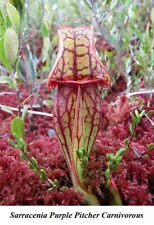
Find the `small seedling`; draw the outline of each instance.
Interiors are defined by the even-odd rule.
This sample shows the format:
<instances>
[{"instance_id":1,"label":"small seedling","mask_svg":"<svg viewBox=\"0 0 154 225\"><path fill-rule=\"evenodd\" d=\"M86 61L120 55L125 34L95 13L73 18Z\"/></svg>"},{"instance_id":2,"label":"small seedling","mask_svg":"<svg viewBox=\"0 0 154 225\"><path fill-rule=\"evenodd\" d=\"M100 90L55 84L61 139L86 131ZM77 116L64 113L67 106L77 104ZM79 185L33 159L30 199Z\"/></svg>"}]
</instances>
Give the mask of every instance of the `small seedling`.
<instances>
[{"instance_id":1,"label":"small seedling","mask_svg":"<svg viewBox=\"0 0 154 225\"><path fill-rule=\"evenodd\" d=\"M20 117L16 117L12 120L11 125L11 132L14 138L14 141L13 141L10 139L8 139L8 141L9 145L16 149L20 149L21 151L20 158L25 161L27 161L29 168L33 170L40 178L43 182L48 182L49 186L54 189L58 185L57 181L53 181L47 177L47 176L46 172L42 169L40 169L37 161L36 158L32 157L29 156L29 153L27 149L27 145L25 141L24 140L25 130L24 121ZM23 116L24 118L26 117L24 116ZM25 112L24 113L25 115Z\"/></svg>"},{"instance_id":2,"label":"small seedling","mask_svg":"<svg viewBox=\"0 0 154 225\"><path fill-rule=\"evenodd\" d=\"M76 153L79 160L81 164L81 166L84 170L87 166L88 162L88 158L87 158L85 149L84 148L81 150L76 150Z\"/></svg>"},{"instance_id":3,"label":"small seedling","mask_svg":"<svg viewBox=\"0 0 154 225\"><path fill-rule=\"evenodd\" d=\"M130 132L132 135L132 137L135 137L136 136L135 127L141 122L141 118L145 115L145 110L142 110L139 114L139 112L136 108L134 115L132 112L131 115L132 122L129 127Z\"/></svg>"},{"instance_id":4,"label":"small seedling","mask_svg":"<svg viewBox=\"0 0 154 225\"><path fill-rule=\"evenodd\" d=\"M106 155L107 161L107 168L105 172L105 176L107 179L106 183L106 187L109 187L110 181L110 175L111 171L116 170L118 167L121 161L122 161L123 155L127 150L127 146L126 148L120 148L115 154L111 153Z\"/></svg>"}]
</instances>

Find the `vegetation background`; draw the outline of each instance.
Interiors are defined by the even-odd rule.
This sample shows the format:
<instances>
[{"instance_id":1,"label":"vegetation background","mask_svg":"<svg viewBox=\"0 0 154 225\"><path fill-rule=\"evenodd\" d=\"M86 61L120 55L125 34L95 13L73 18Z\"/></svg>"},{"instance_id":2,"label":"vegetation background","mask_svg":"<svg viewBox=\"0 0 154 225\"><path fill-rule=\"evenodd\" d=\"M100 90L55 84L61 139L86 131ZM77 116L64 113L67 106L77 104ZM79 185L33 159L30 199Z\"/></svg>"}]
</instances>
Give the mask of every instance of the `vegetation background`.
<instances>
[{"instance_id":1,"label":"vegetation background","mask_svg":"<svg viewBox=\"0 0 154 225\"><path fill-rule=\"evenodd\" d=\"M29 73L33 78L38 77L42 80L47 77L54 63L56 57L58 41L57 40L57 29L61 26L70 26L75 27L83 25L94 27L97 49L102 62L106 65L110 72L113 81L117 80L120 76L127 78L127 91L136 91L140 89L140 87L144 87L148 90L152 89L154 76L153 72L154 56L153 45L154 47L154 41L153 37L154 33L154 6L152 0L133 0L118 0L63 0L11 0L10 2L14 4L20 12L21 19L20 23L19 32L20 47L19 54L23 56L20 60L21 75L23 79L27 76L26 70L31 69ZM4 14L5 14L5 5L8 0L1 0L0 5ZM24 62L27 51L29 52L28 56L27 69ZM1 66L0 74L3 75L4 71Z\"/></svg>"},{"instance_id":2,"label":"vegetation background","mask_svg":"<svg viewBox=\"0 0 154 225\"><path fill-rule=\"evenodd\" d=\"M55 136L52 115L55 90L49 91L45 82L54 64L58 50L57 29L62 26L70 26L74 28L82 25L93 26L97 51L102 62L109 70L112 81L112 86L109 91L103 91L102 122L94 150L91 155L85 174L85 181L88 191L93 193L99 198L102 205L115 204L110 200L105 192L105 186L111 178L115 184L115 190L119 192L122 204L127 205L153 205L154 201L154 147L153 116L154 104L153 99L154 85L154 0L22 0L0 0L0 107L4 110L0 110L0 205L79 205L81 197L79 193L74 192L67 168L57 140ZM27 110L31 110L32 114L25 119ZM8 2L15 6L17 12Z\"/></svg>"}]
</instances>

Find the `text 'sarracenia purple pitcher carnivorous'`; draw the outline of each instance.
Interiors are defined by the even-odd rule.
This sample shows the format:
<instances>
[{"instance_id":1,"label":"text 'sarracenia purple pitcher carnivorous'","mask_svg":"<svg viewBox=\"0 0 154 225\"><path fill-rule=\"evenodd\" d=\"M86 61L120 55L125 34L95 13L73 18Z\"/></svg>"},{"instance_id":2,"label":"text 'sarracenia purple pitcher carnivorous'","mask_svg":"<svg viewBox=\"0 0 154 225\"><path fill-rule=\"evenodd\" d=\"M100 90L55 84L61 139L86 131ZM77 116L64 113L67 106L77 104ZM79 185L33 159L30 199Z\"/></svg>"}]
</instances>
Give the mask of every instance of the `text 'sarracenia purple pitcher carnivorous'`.
<instances>
[{"instance_id":1,"label":"text 'sarracenia purple pitcher carnivorous'","mask_svg":"<svg viewBox=\"0 0 154 225\"><path fill-rule=\"evenodd\" d=\"M57 59L48 79L48 87L53 88L57 87L57 93L55 98L54 111L55 130L68 166L73 184L76 190L83 193L84 199L87 203L95 205L99 204L97 198L92 194L87 191L83 181L83 166L80 158L77 153L78 150L79 155L81 151L85 150L83 157L89 159L90 151L91 153L99 128L101 113L101 107L102 97L98 86L105 87L109 87L111 83L109 74L107 70L100 61L97 55L94 43L93 29L86 27L79 27L74 29L70 27L63 27L58 30L59 40L59 49Z\"/></svg>"}]
</instances>

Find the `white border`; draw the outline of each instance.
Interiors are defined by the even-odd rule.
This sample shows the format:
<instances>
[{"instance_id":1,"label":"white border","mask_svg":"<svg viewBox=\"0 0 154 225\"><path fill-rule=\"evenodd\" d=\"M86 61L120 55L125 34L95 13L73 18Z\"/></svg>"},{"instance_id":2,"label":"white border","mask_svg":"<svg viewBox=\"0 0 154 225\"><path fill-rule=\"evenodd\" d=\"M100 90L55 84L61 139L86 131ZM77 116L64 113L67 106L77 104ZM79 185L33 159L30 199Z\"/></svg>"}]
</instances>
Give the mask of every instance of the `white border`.
<instances>
[{"instance_id":1,"label":"white border","mask_svg":"<svg viewBox=\"0 0 154 225\"><path fill-rule=\"evenodd\" d=\"M121 225L138 225L153 224L153 220L154 214L154 206L123 206L121 207L115 206L62 206L0 206L0 224L21 225L53 225L82 225L86 224L91 225L116 225L114 224ZM26 218L28 219L22 218L10 218L11 212L15 212L15 214L32 214L30 215L39 214L47 214L47 218ZM106 218L110 214L143 214L143 218ZM76 212L80 212L82 215L86 214L86 217L90 212L90 215L99 214L98 218L74 218ZM69 215L73 218L66 218L62 219L53 217L49 219L51 211L56 214L61 214L65 215ZM102 214L103 214L105 218L102 218Z\"/></svg>"}]
</instances>

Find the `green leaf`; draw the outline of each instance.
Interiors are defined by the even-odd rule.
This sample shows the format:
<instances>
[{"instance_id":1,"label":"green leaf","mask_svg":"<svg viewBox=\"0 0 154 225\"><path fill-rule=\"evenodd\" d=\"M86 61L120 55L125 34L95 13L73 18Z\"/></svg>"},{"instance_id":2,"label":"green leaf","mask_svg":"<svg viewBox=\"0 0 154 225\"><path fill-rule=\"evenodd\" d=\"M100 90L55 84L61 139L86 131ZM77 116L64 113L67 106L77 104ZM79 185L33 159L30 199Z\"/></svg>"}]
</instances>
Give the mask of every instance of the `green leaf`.
<instances>
[{"instance_id":1,"label":"green leaf","mask_svg":"<svg viewBox=\"0 0 154 225\"><path fill-rule=\"evenodd\" d=\"M145 113L145 110L143 110L139 115L141 119L144 115Z\"/></svg>"},{"instance_id":2,"label":"green leaf","mask_svg":"<svg viewBox=\"0 0 154 225\"><path fill-rule=\"evenodd\" d=\"M5 19L5 23L6 29L8 28L12 28L12 23L8 15L7 15Z\"/></svg>"},{"instance_id":3,"label":"green leaf","mask_svg":"<svg viewBox=\"0 0 154 225\"><path fill-rule=\"evenodd\" d=\"M43 176L47 178L47 173L42 169L40 170Z\"/></svg>"},{"instance_id":4,"label":"green leaf","mask_svg":"<svg viewBox=\"0 0 154 225\"><path fill-rule=\"evenodd\" d=\"M137 118L135 116L132 112L130 113L132 120Z\"/></svg>"},{"instance_id":5,"label":"green leaf","mask_svg":"<svg viewBox=\"0 0 154 225\"><path fill-rule=\"evenodd\" d=\"M13 134L14 133L20 138L24 138L25 131L24 124L23 120L19 117L17 117L13 119L11 123L11 133Z\"/></svg>"},{"instance_id":6,"label":"green leaf","mask_svg":"<svg viewBox=\"0 0 154 225\"><path fill-rule=\"evenodd\" d=\"M38 162L37 161L33 156L31 159L34 165L37 166Z\"/></svg>"},{"instance_id":7,"label":"green leaf","mask_svg":"<svg viewBox=\"0 0 154 225\"><path fill-rule=\"evenodd\" d=\"M21 56L19 56L16 61L15 64L15 70L19 77L20 73L19 66L19 62L21 58Z\"/></svg>"},{"instance_id":8,"label":"green leaf","mask_svg":"<svg viewBox=\"0 0 154 225\"><path fill-rule=\"evenodd\" d=\"M48 36L48 29L46 25L44 23L41 29L41 33L43 38Z\"/></svg>"},{"instance_id":9,"label":"green leaf","mask_svg":"<svg viewBox=\"0 0 154 225\"><path fill-rule=\"evenodd\" d=\"M111 162L115 162L116 160L116 156L113 154L111 154Z\"/></svg>"},{"instance_id":10,"label":"green leaf","mask_svg":"<svg viewBox=\"0 0 154 225\"><path fill-rule=\"evenodd\" d=\"M151 151L154 147L154 143L152 143L148 145L148 151Z\"/></svg>"},{"instance_id":11,"label":"green leaf","mask_svg":"<svg viewBox=\"0 0 154 225\"><path fill-rule=\"evenodd\" d=\"M120 156L116 159L118 160L116 161L118 164L119 166L119 164L122 160L122 156Z\"/></svg>"},{"instance_id":12,"label":"green leaf","mask_svg":"<svg viewBox=\"0 0 154 225\"><path fill-rule=\"evenodd\" d=\"M15 148L16 146L16 144L10 139L8 139L8 143L11 147Z\"/></svg>"},{"instance_id":13,"label":"green leaf","mask_svg":"<svg viewBox=\"0 0 154 225\"><path fill-rule=\"evenodd\" d=\"M36 63L33 56L30 48L28 44L27 46L28 56L28 66L30 77L30 81L32 85L32 87L34 87L36 79L37 73L36 67Z\"/></svg>"},{"instance_id":14,"label":"green leaf","mask_svg":"<svg viewBox=\"0 0 154 225\"><path fill-rule=\"evenodd\" d=\"M154 6L151 10L150 15L151 21L154 25Z\"/></svg>"},{"instance_id":15,"label":"green leaf","mask_svg":"<svg viewBox=\"0 0 154 225\"><path fill-rule=\"evenodd\" d=\"M63 187L59 190L63 192L64 191L68 189L68 187L66 186L61 186ZM49 190L49 189L48 188L48 190Z\"/></svg>"},{"instance_id":16,"label":"green leaf","mask_svg":"<svg viewBox=\"0 0 154 225\"><path fill-rule=\"evenodd\" d=\"M40 176L41 174L40 170L38 168L34 168L34 172L38 175Z\"/></svg>"},{"instance_id":17,"label":"green leaf","mask_svg":"<svg viewBox=\"0 0 154 225\"><path fill-rule=\"evenodd\" d=\"M112 0L110 4L110 10L112 11L116 6L118 2L118 0Z\"/></svg>"},{"instance_id":18,"label":"green leaf","mask_svg":"<svg viewBox=\"0 0 154 225\"><path fill-rule=\"evenodd\" d=\"M154 111L153 110L149 110L151 111L148 111L147 116L151 116L152 115Z\"/></svg>"},{"instance_id":19,"label":"green leaf","mask_svg":"<svg viewBox=\"0 0 154 225\"><path fill-rule=\"evenodd\" d=\"M109 160L110 162L111 158L111 154L107 154L106 156L107 160Z\"/></svg>"},{"instance_id":20,"label":"green leaf","mask_svg":"<svg viewBox=\"0 0 154 225\"><path fill-rule=\"evenodd\" d=\"M83 160L84 166L87 166L88 162L88 158L86 157L84 157Z\"/></svg>"},{"instance_id":21,"label":"green leaf","mask_svg":"<svg viewBox=\"0 0 154 225\"><path fill-rule=\"evenodd\" d=\"M110 169L108 168L105 172L105 176L108 180L110 177Z\"/></svg>"},{"instance_id":22,"label":"green leaf","mask_svg":"<svg viewBox=\"0 0 154 225\"><path fill-rule=\"evenodd\" d=\"M5 32L5 21L3 17L3 15L0 9L0 26L1 24L0 29L0 35L2 35L3 36Z\"/></svg>"},{"instance_id":23,"label":"green leaf","mask_svg":"<svg viewBox=\"0 0 154 225\"><path fill-rule=\"evenodd\" d=\"M144 105L145 107L145 103L146 102L142 101L139 106L140 111L143 107Z\"/></svg>"},{"instance_id":24,"label":"green leaf","mask_svg":"<svg viewBox=\"0 0 154 225\"><path fill-rule=\"evenodd\" d=\"M84 148L80 151L82 151L82 155L85 156L86 154L86 150Z\"/></svg>"},{"instance_id":25,"label":"green leaf","mask_svg":"<svg viewBox=\"0 0 154 225\"><path fill-rule=\"evenodd\" d=\"M40 177L41 181L45 182L46 180L46 179L41 173Z\"/></svg>"},{"instance_id":26,"label":"green leaf","mask_svg":"<svg viewBox=\"0 0 154 225\"><path fill-rule=\"evenodd\" d=\"M72 1L70 5L74 8L74 10L76 15L79 16L80 16L80 14L79 5L77 3L73 2Z\"/></svg>"},{"instance_id":27,"label":"green leaf","mask_svg":"<svg viewBox=\"0 0 154 225\"><path fill-rule=\"evenodd\" d=\"M55 187L51 187L47 189L50 191L52 191L54 188Z\"/></svg>"},{"instance_id":28,"label":"green leaf","mask_svg":"<svg viewBox=\"0 0 154 225\"><path fill-rule=\"evenodd\" d=\"M15 79L18 86L19 88L20 86L22 83L22 82L20 78L19 64L20 57L18 57L18 58L15 62L15 66L14 64L15 70Z\"/></svg>"},{"instance_id":29,"label":"green leaf","mask_svg":"<svg viewBox=\"0 0 154 225\"><path fill-rule=\"evenodd\" d=\"M115 155L112 153L110 153L106 155L106 157L108 160L109 161L114 161L115 159Z\"/></svg>"},{"instance_id":30,"label":"green leaf","mask_svg":"<svg viewBox=\"0 0 154 225\"><path fill-rule=\"evenodd\" d=\"M22 113L22 120L25 121L25 119L28 113L28 107L26 106L24 106Z\"/></svg>"},{"instance_id":31,"label":"green leaf","mask_svg":"<svg viewBox=\"0 0 154 225\"><path fill-rule=\"evenodd\" d=\"M130 133L133 135L134 135L134 131L132 125L133 124L130 124L129 129Z\"/></svg>"},{"instance_id":32,"label":"green leaf","mask_svg":"<svg viewBox=\"0 0 154 225\"><path fill-rule=\"evenodd\" d=\"M54 186L54 183L49 177L48 180L52 186L53 184Z\"/></svg>"},{"instance_id":33,"label":"green leaf","mask_svg":"<svg viewBox=\"0 0 154 225\"><path fill-rule=\"evenodd\" d=\"M83 155L82 151L76 150L77 157L80 159L84 158L83 157Z\"/></svg>"},{"instance_id":34,"label":"green leaf","mask_svg":"<svg viewBox=\"0 0 154 225\"><path fill-rule=\"evenodd\" d=\"M4 38L4 48L6 56L6 57L11 65L12 64L16 61L14 60L16 60L19 46L19 42L17 33L12 29L10 28L8 28L5 33Z\"/></svg>"},{"instance_id":35,"label":"green leaf","mask_svg":"<svg viewBox=\"0 0 154 225\"><path fill-rule=\"evenodd\" d=\"M16 71L14 76L17 86L20 87L22 82L21 81L21 80L17 72Z\"/></svg>"},{"instance_id":36,"label":"green leaf","mask_svg":"<svg viewBox=\"0 0 154 225\"><path fill-rule=\"evenodd\" d=\"M30 161L29 164L28 164L30 169L35 169L35 167Z\"/></svg>"},{"instance_id":37,"label":"green leaf","mask_svg":"<svg viewBox=\"0 0 154 225\"><path fill-rule=\"evenodd\" d=\"M25 154L23 153L21 153L20 156L21 159L26 161L30 161L29 160Z\"/></svg>"},{"instance_id":38,"label":"green leaf","mask_svg":"<svg viewBox=\"0 0 154 225\"><path fill-rule=\"evenodd\" d=\"M12 133L14 138L15 138L16 142L19 143L20 142L20 138L16 133Z\"/></svg>"},{"instance_id":39,"label":"green leaf","mask_svg":"<svg viewBox=\"0 0 154 225\"><path fill-rule=\"evenodd\" d=\"M114 170L118 168L119 162L117 161L113 163L111 169ZM121 159L120 158L120 160L121 160Z\"/></svg>"},{"instance_id":40,"label":"green leaf","mask_svg":"<svg viewBox=\"0 0 154 225\"><path fill-rule=\"evenodd\" d=\"M139 120L135 118L135 120L133 117L132 122L132 128L134 128L137 124L137 120Z\"/></svg>"},{"instance_id":41,"label":"green leaf","mask_svg":"<svg viewBox=\"0 0 154 225\"><path fill-rule=\"evenodd\" d=\"M46 172L42 169L40 170L41 172L40 178L43 182L47 180L47 176Z\"/></svg>"},{"instance_id":42,"label":"green leaf","mask_svg":"<svg viewBox=\"0 0 154 225\"><path fill-rule=\"evenodd\" d=\"M52 106L53 105L53 101L52 100L44 99L43 101L43 105L44 105L48 107Z\"/></svg>"},{"instance_id":43,"label":"green leaf","mask_svg":"<svg viewBox=\"0 0 154 225\"><path fill-rule=\"evenodd\" d=\"M56 178L53 183L53 186L56 187L58 186L58 180ZM48 178L48 180L49 180L49 179Z\"/></svg>"},{"instance_id":44,"label":"green leaf","mask_svg":"<svg viewBox=\"0 0 154 225\"><path fill-rule=\"evenodd\" d=\"M25 152L23 153L28 153L28 152L26 148L27 146L25 142L21 137L18 141L18 142L23 150Z\"/></svg>"},{"instance_id":45,"label":"green leaf","mask_svg":"<svg viewBox=\"0 0 154 225\"><path fill-rule=\"evenodd\" d=\"M148 23L146 28L145 35L144 40L145 38L145 42L147 46L147 50L148 50L150 46L149 45L150 37L149 32L149 28L150 24Z\"/></svg>"},{"instance_id":46,"label":"green leaf","mask_svg":"<svg viewBox=\"0 0 154 225\"><path fill-rule=\"evenodd\" d=\"M135 113L135 114L138 119L139 113L137 109L136 108Z\"/></svg>"},{"instance_id":47,"label":"green leaf","mask_svg":"<svg viewBox=\"0 0 154 225\"><path fill-rule=\"evenodd\" d=\"M0 83L3 84L9 84L9 87L13 89L17 88L16 87L16 85L10 77L6 76L0 76Z\"/></svg>"},{"instance_id":48,"label":"green leaf","mask_svg":"<svg viewBox=\"0 0 154 225\"><path fill-rule=\"evenodd\" d=\"M125 148L123 148L119 149L116 153L116 157L119 157L123 155L126 150Z\"/></svg>"},{"instance_id":49,"label":"green leaf","mask_svg":"<svg viewBox=\"0 0 154 225\"><path fill-rule=\"evenodd\" d=\"M10 107L6 106L2 106L4 107L1 107L1 109L11 114L13 114L12 109L11 111Z\"/></svg>"},{"instance_id":50,"label":"green leaf","mask_svg":"<svg viewBox=\"0 0 154 225\"><path fill-rule=\"evenodd\" d=\"M1 38L0 41L0 61L3 65L8 71L11 71L11 66L9 62L6 57L4 49L4 38Z\"/></svg>"},{"instance_id":51,"label":"green leaf","mask_svg":"<svg viewBox=\"0 0 154 225\"><path fill-rule=\"evenodd\" d=\"M49 58L49 50L51 47L50 38L48 37L44 37L43 39L43 43L42 56L42 60L43 62Z\"/></svg>"},{"instance_id":52,"label":"green leaf","mask_svg":"<svg viewBox=\"0 0 154 225\"><path fill-rule=\"evenodd\" d=\"M129 144L129 143L128 139L125 139L125 144L127 148Z\"/></svg>"},{"instance_id":53,"label":"green leaf","mask_svg":"<svg viewBox=\"0 0 154 225\"><path fill-rule=\"evenodd\" d=\"M13 26L16 30L18 30L20 23L20 16L17 10L12 4L8 2L6 7L7 11L9 17L11 22L12 22Z\"/></svg>"}]
</instances>

